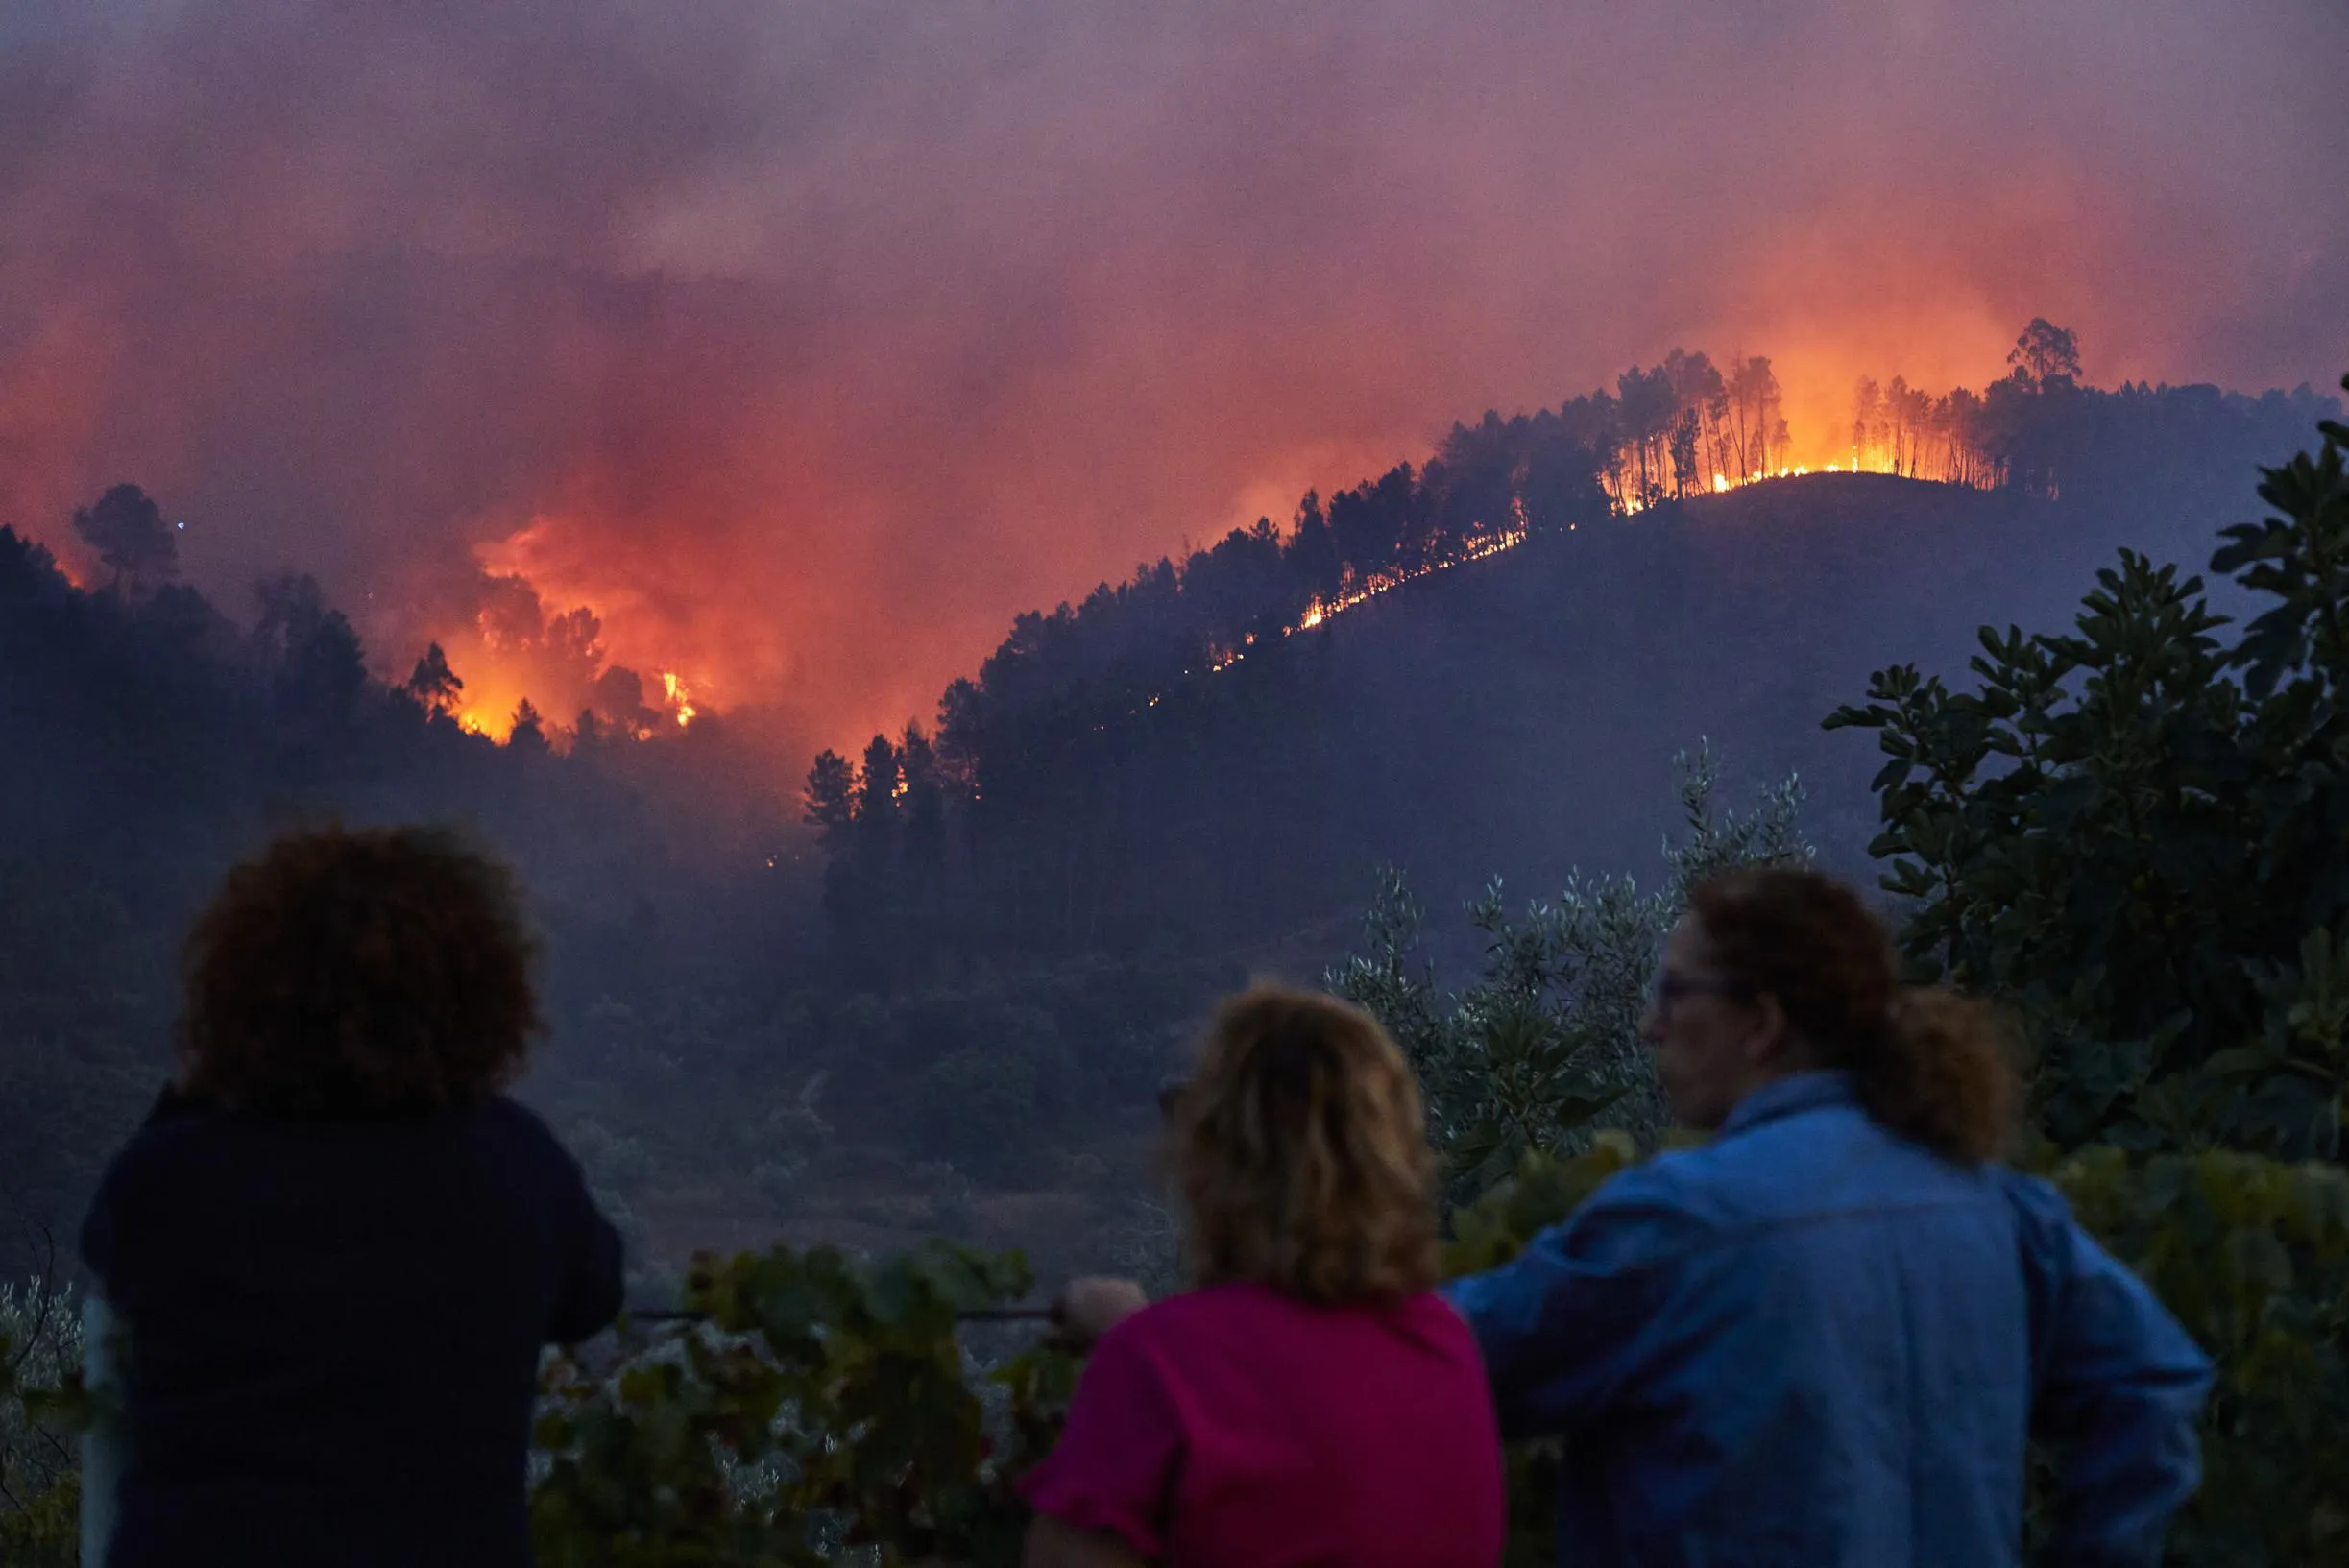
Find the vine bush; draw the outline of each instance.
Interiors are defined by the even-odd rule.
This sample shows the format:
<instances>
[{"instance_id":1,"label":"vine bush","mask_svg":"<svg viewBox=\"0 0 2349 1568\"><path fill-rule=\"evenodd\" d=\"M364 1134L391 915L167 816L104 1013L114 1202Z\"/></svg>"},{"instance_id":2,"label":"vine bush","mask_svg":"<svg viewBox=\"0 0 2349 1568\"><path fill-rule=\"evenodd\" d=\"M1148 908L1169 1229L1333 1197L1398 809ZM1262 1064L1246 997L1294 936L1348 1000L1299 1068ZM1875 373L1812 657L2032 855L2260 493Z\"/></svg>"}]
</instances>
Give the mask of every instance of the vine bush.
<instances>
[{"instance_id":1,"label":"vine bush","mask_svg":"<svg viewBox=\"0 0 2349 1568\"><path fill-rule=\"evenodd\" d=\"M22 1286L0 1283L0 1562L14 1568L66 1568L77 1558L80 1497L77 1446L68 1391L77 1377L83 1348L79 1304L70 1287L58 1287L46 1273Z\"/></svg>"},{"instance_id":2,"label":"vine bush","mask_svg":"<svg viewBox=\"0 0 2349 1568\"><path fill-rule=\"evenodd\" d=\"M709 1325L638 1351L620 1367L598 1373L559 1362L539 1440L555 1457L534 1495L533 1532L542 1563L619 1568L757 1568L859 1560L889 1564L1013 1565L1027 1516L1010 1483L1055 1439L1077 1365L1050 1349L1031 1347L980 1377L955 1345L955 1312L1013 1300L1027 1288L1023 1265L934 1244L910 1256L864 1266L824 1249L748 1256L697 1268L688 1291L714 1315ZM2046 1167L2091 1232L2147 1279L2218 1363L2218 1386L2203 1427L2206 1484L2173 1527L2169 1561L2181 1568L2275 1568L2337 1559L2349 1544L2349 1174L2328 1163L2290 1164L2230 1150L2145 1155L2099 1146ZM1516 1172L1453 1213L1445 1268L1455 1276L1499 1266L1642 1155L1628 1134L1608 1130L1575 1155L1528 1154ZM1551 1563L1559 1450L1537 1442L1511 1453L1511 1568Z\"/></svg>"},{"instance_id":3,"label":"vine bush","mask_svg":"<svg viewBox=\"0 0 2349 1568\"><path fill-rule=\"evenodd\" d=\"M537 1559L547 1568L791 1568L860 1555L876 1563L1016 1563L1025 1517L1010 1482L1050 1441L1074 1376L1067 1359L1037 1347L981 1376L957 1344L957 1314L1001 1309L1031 1287L1025 1262L935 1242L873 1263L827 1247L700 1259L686 1283L685 1307L700 1320L655 1331L648 1343L625 1324L620 1362L596 1368L576 1351L550 1362L536 1439L542 1461L531 1500Z\"/></svg>"}]
</instances>

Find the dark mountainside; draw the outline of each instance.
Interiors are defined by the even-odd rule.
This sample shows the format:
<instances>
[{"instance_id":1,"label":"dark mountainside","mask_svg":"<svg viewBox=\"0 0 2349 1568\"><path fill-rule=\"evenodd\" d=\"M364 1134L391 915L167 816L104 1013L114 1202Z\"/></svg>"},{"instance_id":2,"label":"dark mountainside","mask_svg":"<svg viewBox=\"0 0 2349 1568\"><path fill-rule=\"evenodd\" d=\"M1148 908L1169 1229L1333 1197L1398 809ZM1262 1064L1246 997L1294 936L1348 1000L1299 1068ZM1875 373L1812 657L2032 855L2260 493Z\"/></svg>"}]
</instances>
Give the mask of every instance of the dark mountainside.
<instances>
[{"instance_id":1,"label":"dark mountainside","mask_svg":"<svg viewBox=\"0 0 2349 1568\"><path fill-rule=\"evenodd\" d=\"M2305 393L2250 399L2196 388L2104 392L2020 375L1967 404L2004 420L1997 429L1902 444L1904 467L1965 473L1973 484L1870 473L1814 473L1707 494L1701 467L1638 457L1619 402L1456 429L1437 457L1330 499L1308 495L1287 534L1262 525L1048 615L1024 615L978 677L948 688L935 732L875 738L855 765L827 753L811 772L807 802L830 847L827 904L840 963L874 987L1084 951L1126 955L1241 950L1305 929L1342 943L1380 863L1399 864L1441 910L1501 873L1520 895L1554 892L1571 867L1645 870L1672 818L1670 759L1703 738L1743 784L1801 773L1811 798L1806 819L1830 862L1857 871L1875 816L1865 788L1878 762L1867 746L1820 733L1819 719L1893 662L1961 674L1982 624L2058 620L2121 546L2199 567L2219 526L2243 519L2255 475L2332 403ZM1322 612L1368 583L1375 591L1339 615ZM1693 408L1677 422L1691 445L1702 432Z\"/></svg>"},{"instance_id":2,"label":"dark mountainside","mask_svg":"<svg viewBox=\"0 0 2349 1568\"><path fill-rule=\"evenodd\" d=\"M458 729L429 670L396 688L369 678L351 628L297 578L266 587L254 626L240 629L138 549L154 519L115 495L123 568L105 588L75 589L35 548L0 532L0 1222L12 1263L68 1239L91 1177L166 1069L178 932L225 864L278 825L308 820L460 819L512 857L531 888L547 943L552 1035L528 1084L649 1260L786 1235L883 1246L927 1229L1031 1248L1046 1268L1112 1263L1141 1226L1150 1095L1213 996L1261 970L1311 979L1350 946L1381 863L1409 870L1446 946L1462 939L1456 900L1501 873L1514 897L1553 894L1573 867L1650 876L1672 818L1671 758L1704 736L1731 768L1731 791L1799 769L1812 792L1805 827L1833 861L1856 870L1873 825L1866 741L1821 733L1820 720L1891 662L1960 673L1979 622L2057 623L2121 544L2199 567L2221 524L2247 517L2254 465L2295 449L2318 399L2078 388L2061 374L1954 406L1975 424L1867 435L1916 476L1813 473L1707 495L1697 455L1745 442L1681 358L1700 418L1651 395L1643 437L1610 435L1611 402L1456 430L1436 460L1302 508L1303 529L1248 531L1053 616L1026 616L978 680L956 684L940 726L819 766L812 794L827 861L820 924L808 848L715 718L652 741L545 723L505 747Z\"/></svg>"}]
</instances>

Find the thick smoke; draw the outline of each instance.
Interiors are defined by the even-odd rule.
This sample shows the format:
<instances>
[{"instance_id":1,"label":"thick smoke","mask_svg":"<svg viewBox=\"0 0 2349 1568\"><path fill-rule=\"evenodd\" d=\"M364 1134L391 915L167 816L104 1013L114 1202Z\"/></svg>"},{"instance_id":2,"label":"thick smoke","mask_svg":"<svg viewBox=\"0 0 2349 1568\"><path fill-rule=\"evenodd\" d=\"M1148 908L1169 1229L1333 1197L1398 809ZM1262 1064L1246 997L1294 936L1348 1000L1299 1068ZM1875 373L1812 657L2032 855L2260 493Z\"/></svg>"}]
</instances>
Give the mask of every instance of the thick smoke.
<instances>
[{"instance_id":1,"label":"thick smoke","mask_svg":"<svg viewBox=\"0 0 2349 1568\"><path fill-rule=\"evenodd\" d=\"M2322 0L1872 0L1646 4L993 0L724 0L712 4L99 0L0 12L0 517L71 553L70 508L129 477L184 519L188 574L237 610L262 572L307 569L357 614L379 667L397 675L436 636L476 685L563 712L593 672L574 622L532 633L504 576L525 576L545 618L591 607L605 658L685 676L722 707L768 709L778 742L837 740L916 712L990 644L1011 614L1427 446L1451 418L1554 402L1677 345L1775 356L1799 439L1840 419L1856 374L1979 383L2032 314L2077 328L2093 377L2321 384L2349 361L2349 122L2337 102L2349 13Z\"/></svg>"}]
</instances>

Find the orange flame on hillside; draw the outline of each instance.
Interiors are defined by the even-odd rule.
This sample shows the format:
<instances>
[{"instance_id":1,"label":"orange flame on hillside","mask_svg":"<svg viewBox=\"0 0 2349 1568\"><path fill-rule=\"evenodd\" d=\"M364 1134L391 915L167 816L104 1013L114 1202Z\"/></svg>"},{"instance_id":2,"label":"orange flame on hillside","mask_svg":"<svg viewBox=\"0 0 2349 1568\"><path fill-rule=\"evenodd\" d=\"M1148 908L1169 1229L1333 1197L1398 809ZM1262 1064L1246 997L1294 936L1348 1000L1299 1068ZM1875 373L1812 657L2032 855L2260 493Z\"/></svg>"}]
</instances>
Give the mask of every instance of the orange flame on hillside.
<instances>
[{"instance_id":1,"label":"orange flame on hillside","mask_svg":"<svg viewBox=\"0 0 2349 1568\"><path fill-rule=\"evenodd\" d=\"M1281 628L1282 638L1318 630L1334 617L1407 584L1510 550L1524 543L1531 535L1518 507L1514 526L1471 540L1455 554L1414 569L1394 568L1371 574L1347 591L1333 598L1316 597L1294 624ZM1718 471L1712 475L1711 494L1718 495L1762 483L1805 477L1814 471L1806 465L1789 465L1766 472L1755 471L1734 479ZM1860 449L1854 446L1851 465L1827 464L1824 473L1900 472L1901 469L1890 454L1874 454L1877 460L1863 464ZM1251 632L1241 648L1213 649L1206 673L1221 673L1245 659L1257 637ZM1649 508L1635 494L1619 494L1610 485L1610 507L1616 517L1634 516ZM1164 693L1147 697L1144 708L1159 706ZM1929 482L1957 483L1962 481L1936 479Z\"/></svg>"},{"instance_id":2,"label":"orange flame on hillside","mask_svg":"<svg viewBox=\"0 0 2349 1568\"><path fill-rule=\"evenodd\" d=\"M676 724L681 728L686 727L696 715L697 710L692 701L691 691L674 671L663 671L660 675L668 708L673 712Z\"/></svg>"}]
</instances>

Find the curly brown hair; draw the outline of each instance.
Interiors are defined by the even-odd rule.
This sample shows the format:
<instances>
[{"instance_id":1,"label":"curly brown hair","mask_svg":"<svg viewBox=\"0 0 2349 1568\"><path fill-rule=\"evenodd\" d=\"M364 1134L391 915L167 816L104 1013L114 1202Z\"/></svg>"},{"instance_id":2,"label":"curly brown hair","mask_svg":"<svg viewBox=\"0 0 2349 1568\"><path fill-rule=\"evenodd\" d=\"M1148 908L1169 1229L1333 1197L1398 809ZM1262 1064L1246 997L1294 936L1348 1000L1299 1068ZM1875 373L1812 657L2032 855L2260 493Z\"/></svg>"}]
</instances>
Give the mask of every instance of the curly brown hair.
<instances>
[{"instance_id":1,"label":"curly brown hair","mask_svg":"<svg viewBox=\"0 0 2349 1568\"><path fill-rule=\"evenodd\" d=\"M1197 1285L1250 1280L1310 1301L1328 1304L1403 1297L1432 1288L1439 1275L1434 1173L1416 1080L1400 1050L1369 1016L1321 994L1260 984L1223 1003L1206 1039L1198 1072L1169 1101L1174 1161L1184 1206L1189 1272Z\"/></svg>"},{"instance_id":2,"label":"curly brown hair","mask_svg":"<svg viewBox=\"0 0 2349 1568\"><path fill-rule=\"evenodd\" d=\"M1877 1123L1955 1161L1976 1164L1996 1157L2009 1143L2017 1113L2018 1084L1998 1020L1983 1002L1947 989L1901 986L1891 931L1854 890L1822 874L1799 868L1762 868L1727 873L1705 881L1690 892L1690 908L1721 971L1744 994L1775 996L1795 1034L1809 1046L1821 1067L1848 1071L1862 1105Z\"/></svg>"},{"instance_id":3,"label":"curly brown hair","mask_svg":"<svg viewBox=\"0 0 2349 1568\"><path fill-rule=\"evenodd\" d=\"M382 1119L426 1114L485 1099L518 1076L542 1020L532 975L537 951L510 871L447 828L405 827L359 831L335 828L289 835L230 873L219 894L196 922L183 953L185 1010L178 1035L183 1085L193 1096L226 1108L299 1120Z\"/></svg>"}]
</instances>

